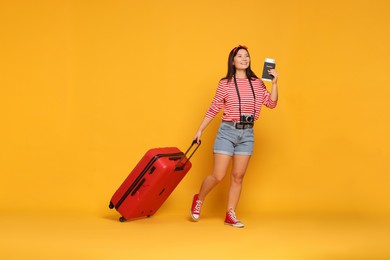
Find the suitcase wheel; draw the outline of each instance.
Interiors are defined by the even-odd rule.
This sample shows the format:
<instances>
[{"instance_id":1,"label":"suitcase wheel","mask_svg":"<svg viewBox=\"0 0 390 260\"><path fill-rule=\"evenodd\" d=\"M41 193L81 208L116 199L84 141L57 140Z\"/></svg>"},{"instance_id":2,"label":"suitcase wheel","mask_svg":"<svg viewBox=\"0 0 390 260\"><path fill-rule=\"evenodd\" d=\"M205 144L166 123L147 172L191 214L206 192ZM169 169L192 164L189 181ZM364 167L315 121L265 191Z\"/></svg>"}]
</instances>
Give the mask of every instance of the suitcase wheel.
<instances>
[{"instance_id":1,"label":"suitcase wheel","mask_svg":"<svg viewBox=\"0 0 390 260\"><path fill-rule=\"evenodd\" d=\"M126 220L123 216L119 218L120 223L121 222L125 222Z\"/></svg>"},{"instance_id":2,"label":"suitcase wheel","mask_svg":"<svg viewBox=\"0 0 390 260\"><path fill-rule=\"evenodd\" d=\"M114 208L114 204L111 202L110 201L109 208L112 209Z\"/></svg>"}]
</instances>

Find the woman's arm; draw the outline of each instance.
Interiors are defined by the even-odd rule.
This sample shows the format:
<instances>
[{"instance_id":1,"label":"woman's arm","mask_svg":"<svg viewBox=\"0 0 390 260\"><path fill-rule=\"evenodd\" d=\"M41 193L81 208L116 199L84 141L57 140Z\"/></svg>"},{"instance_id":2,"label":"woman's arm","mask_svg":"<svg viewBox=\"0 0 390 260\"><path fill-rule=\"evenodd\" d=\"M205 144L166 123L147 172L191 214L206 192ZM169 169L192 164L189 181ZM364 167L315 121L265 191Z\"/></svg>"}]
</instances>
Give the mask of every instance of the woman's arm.
<instances>
[{"instance_id":1,"label":"woman's arm","mask_svg":"<svg viewBox=\"0 0 390 260\"><path fill-rule=\"evenodd\" d=\"M272 69L268 71L270 75L272 75L274 77L272 81L272 88L270 97L272 101L277 101L278 99L278 87L277 82L278 78L278 74L275 69Z\"/></svg>"},{"instance_id":2,"label":"woman's arm","mask_svg":"<svg viewBox=\"0 0 390 260\"><path fill-rule=\"evenodd\" d=\"M199 128L194 138L197 142L198 143L200 143L200 140L202 133L210 123L212 120L212 118L209 118L205 116L199 127Z\"/></svg>"}]
</instances>

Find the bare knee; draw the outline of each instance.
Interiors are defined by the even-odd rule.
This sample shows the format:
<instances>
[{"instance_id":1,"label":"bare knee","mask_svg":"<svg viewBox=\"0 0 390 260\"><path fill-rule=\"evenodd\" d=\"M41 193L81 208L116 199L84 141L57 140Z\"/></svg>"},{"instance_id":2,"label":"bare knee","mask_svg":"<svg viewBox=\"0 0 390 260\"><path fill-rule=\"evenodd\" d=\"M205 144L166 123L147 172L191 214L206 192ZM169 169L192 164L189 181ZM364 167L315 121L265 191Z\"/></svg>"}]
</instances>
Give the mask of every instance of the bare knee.
<instances>
[{"instance_id":1,"label":"bare knee","mask_svg":"<svg viewBox=\"0 0 390 260\"><path fill-rule=\"evenodd\" d=\"M241 185L243 181L244 175L245 174L241 174L233 173L232 172L231 179L234 184L238 184Z\"/></svg>"},{"instance_id":2,"label":"bare knee","mask_svg":"<svg viewBox=\"0 0 390 260\"><path fill-rule=\"evenodd\" d=\"M219 183L223 180L224 176L216 175L212 174L214 175L210 175L210 179L211 177L215 183Z\"/></svg>"}]
</instances>

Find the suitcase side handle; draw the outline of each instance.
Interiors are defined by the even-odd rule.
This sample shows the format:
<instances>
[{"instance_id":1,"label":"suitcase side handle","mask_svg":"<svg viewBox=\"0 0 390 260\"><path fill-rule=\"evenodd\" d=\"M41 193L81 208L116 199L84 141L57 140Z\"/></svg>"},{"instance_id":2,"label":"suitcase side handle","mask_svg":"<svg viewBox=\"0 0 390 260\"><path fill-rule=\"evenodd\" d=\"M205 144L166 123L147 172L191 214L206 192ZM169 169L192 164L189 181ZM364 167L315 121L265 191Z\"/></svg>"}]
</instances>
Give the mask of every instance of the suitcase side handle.
<instances>
[{"instance_id":1,"label":"suitcase side handle","mask_svg":"<svg viewBox=\"0 0 390 260\"><path fill-rule=\"evenodd\" d=\"M178 170L183 170L188 161L190 160L199 147L201 143L201 141L200 139L198 143L197 140L193 140L190 146L184 154L178 163L176 164L175 171ZM185 162L183 163L184 158L185 158L188 153L193 147L196 143L197 144L195 148Z\"/></svg>"}]
</instances>

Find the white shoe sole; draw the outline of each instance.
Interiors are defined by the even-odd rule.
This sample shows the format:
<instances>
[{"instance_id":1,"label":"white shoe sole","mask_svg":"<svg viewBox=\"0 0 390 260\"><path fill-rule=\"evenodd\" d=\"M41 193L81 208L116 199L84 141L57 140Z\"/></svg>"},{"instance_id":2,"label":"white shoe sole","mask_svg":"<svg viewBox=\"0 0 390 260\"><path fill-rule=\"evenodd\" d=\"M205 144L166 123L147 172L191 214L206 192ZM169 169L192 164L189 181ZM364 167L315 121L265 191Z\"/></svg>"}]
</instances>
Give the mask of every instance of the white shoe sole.
<instances>
[{"instance_id":1,"label":"white shoe sole","mask_svg":"<svg viewBox=\"0 0 390 260\"><path fill-rule=\"evenodd\" d=\"M190 213L192 220L193 218L193 221L197 222L199 219L200 215L199 214L197 218L193 216L195 215L192 214L192 212L190 209Z\"/></svg>"},{"instance_id":2,"label":"white shoe sole","mask_svg":"<svg viewBox=\"0 0 390 260\"><path fill-rule=\"evenodd\" d=\"M225 222L223 223L226 225L227 225L238 228L244 228L245 226L245 225L241 223L242 224L233 224Z\"/></svg>"}]
</instances>

